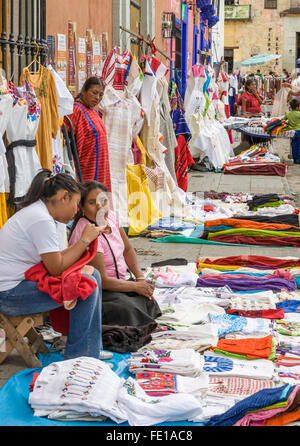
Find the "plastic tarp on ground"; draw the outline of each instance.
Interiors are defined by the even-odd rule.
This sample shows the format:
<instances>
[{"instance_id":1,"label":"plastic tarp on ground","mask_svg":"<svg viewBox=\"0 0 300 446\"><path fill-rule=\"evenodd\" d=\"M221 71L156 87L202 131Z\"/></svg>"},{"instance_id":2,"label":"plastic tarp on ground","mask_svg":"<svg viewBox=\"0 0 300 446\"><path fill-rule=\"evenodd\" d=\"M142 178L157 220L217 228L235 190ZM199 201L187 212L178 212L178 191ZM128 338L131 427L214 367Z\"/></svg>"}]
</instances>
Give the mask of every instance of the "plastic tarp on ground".
<instances>
[{"instance_id":1,"label":"plastic tarp on ground","mask_svg":"<svg viewBox=\"0 0 300 446\"><path fill-rule=\"evenodd\" d=\"M41 369L27 369L11 377L0 390L0 426L4 427L19 426L66 426L70 427L75 426L103 426L122 427L129 426L129 423L117 424L109 419L103 422L64 421L59 421L51 420L46 417L35 417L32 409L28 402L29 394L29 387L32 381L33 374L41 371ZM127 365L127 360L131 354L122 354L114 353L113 358L108 361L114 364L113 372L126 379L132 375L128 372ZM42 363L43 367L48 366L50 363L64 360L60 353L51 353L49 354L41 354L39 357ZM199 423L194 423L186 421L179 421L181 422L165 423L160 424L157 426L202 426L205 424Z\"/></svg>"}]
</instances>

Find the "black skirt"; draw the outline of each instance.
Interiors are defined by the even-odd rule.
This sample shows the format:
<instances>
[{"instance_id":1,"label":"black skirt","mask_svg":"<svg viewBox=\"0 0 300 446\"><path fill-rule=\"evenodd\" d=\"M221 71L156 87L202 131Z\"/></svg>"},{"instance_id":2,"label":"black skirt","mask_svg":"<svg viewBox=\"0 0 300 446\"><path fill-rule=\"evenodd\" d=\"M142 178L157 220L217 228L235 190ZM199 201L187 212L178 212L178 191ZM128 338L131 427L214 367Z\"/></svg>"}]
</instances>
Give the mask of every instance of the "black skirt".
<instances>
[{"instance_id":1,"label":"black skirt","mask_svg":"<svg viewBox=\"0 0 300 446\"><path fill-rule=\"evenodd\" d=\"M102 290L102 324L105 325L129 326L134 327L144 326L155 321L162 313L158 304L155 300L150 300L145 297L133 292L124 293L120 292L114 292Z\"/></svg>"}]
</instances>

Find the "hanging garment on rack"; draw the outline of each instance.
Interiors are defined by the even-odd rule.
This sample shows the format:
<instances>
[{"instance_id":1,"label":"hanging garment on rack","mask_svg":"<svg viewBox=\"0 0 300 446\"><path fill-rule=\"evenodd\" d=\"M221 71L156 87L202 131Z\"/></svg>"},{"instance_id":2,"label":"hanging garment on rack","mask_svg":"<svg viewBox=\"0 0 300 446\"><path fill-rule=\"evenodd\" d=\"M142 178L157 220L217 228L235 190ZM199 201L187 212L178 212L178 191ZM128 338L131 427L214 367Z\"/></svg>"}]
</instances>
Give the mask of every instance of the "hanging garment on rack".
<instances>
[{"instance_id":1,"label":"hanging garment on rack","mask_svg":"<svg viewBox=\"0 0 300 446\"><path fill-rule=\"evenodd\" d=\"M123 90L129 84L127 79L132 61L132 55L128 50L122 54L117 53L115 48L110 51L107 57L104 64L101 77L106 85L110 85L116 90Z\"/></svg>"},{"instance_id":2,"label":"hanging garment on rack","mask_svg":"<svg viewBox=\"0 0 300 446\"><path fill-rule=\"evenodd\" d=\"M188 176L189 168L195 163L188 147L188 143L191 137L191 133L184 116L185 110L179 91L175 82L171 82L169 89L171 109L171 116L177 141L177 146L175 150L175 169L178 185L182 190L186 192L188 187Z\"/></svg>"},{"instance_id":3,"label":"hanging garment on rack","mask_svg":"<svg viewBox=\"0 0 300 446\"><path fill-rule=\"evenodd\" d=\"M186 205L186 198L184 194L174 181L165 163L164 154L165 148L160 141L161 134L159 130L160 126L160 114L157 112L159 104L156 97L154 97L151 110L150 127L145 123L140 134L140 137L143 145L147 151L148 157L153 161L155 165L164 172L165 177L164 188L157 191L155 201L160 210L165 217L172 216L181 218L183 215L188 216L190 215L191 211L190 207ZM162 204L164 208L160 209L159 204Z\"/></svg>"},{"instance_id":4,"label":"hanging garment on rack","mask_svg":"<svg viewBox=\"0 0 300 446\"><path fill-rule=\"evenodd\" d=\"M24 68L21 77L21 82L23 85L26 80L33 86L36 95L41 104L41 112L38 130L36 137L37 142L36 149L42 168L46 168L52 170L53 165L52 152L52 139L56 138L59 127L59 119L57 97L56 88L54 78L50 70L42 65L36 73L31 73L28 68Z\"/></svg>"},{"instance_id":5,"label":"hanging garment on rack","mask_svg":"<svg viewBox=\"0 0 300 446\"><path fill-rule=\"evenodd\" d=\"M127 165L127 180L128 202L129 229L128 234L130 236L135 236L147 229L149 225L157 222L163 216L158 210L153 199L152 199L147 177L144 166L140 165Z\"/></svg>"},{"instance_id":6,"label":"hanging garment on rack","mask_svg":"<svg viewBox=\"0 0 300 446\"><path fill-rule=\"evenodd\" d=\"M166 147L167 151L165 154L165 161L171 175L176 185L177 183L177 177L175 171L175 150L178 144L174 130L172 119L170 113L171 109L168 94L168 85L167 81L165 78L158 80L157 87L160 98L160 132L163 137L162 144Z\"/></svg>"},{"instance_id":7,"label":"hanging garment on rack","mask_svg":"<svg viewBox=\"0 0 300 446\"><path fill-rule=\"evenodd\" d=\"M68 117L71 119L73 126L82 177L84 183L93 180L103 183L110 192L111 188L110 170L108 152L107 135L105 126L98 113L95 109L91 109L79 102L75 102L73 113ZM69 131L70 129L69 122L65 119L65 123Z\"/></svg>"},{"instance_id":8,"label":"hanging garment on rack","mask_svg":"<svg viewBox=\"0 0 300 446\"><path fill-rule=\"evenodd\" d=\"M187 82L187 86L184 100L184 104L186 112L185 114L185 118L189 126L190 120L193 114L198 113L204 114L206 104L206 100L204 95L203 88L207 80L207 78L205 70L204 65L194 65L188 75Z\"/></svg>"},{"instance_id":9,"label":"hanging garment on rack","mask_svg":"<svg viewBox=\"0 0 300 446\"><path fill-rule=\"evenodd\" d=\"M105 88L105 92L101 104L101 111L103 115L103 121L107 129L108 147L112 195L114 208L118 210L121 226L128 226L128 208L127 187L126 168L127 164L133 162L133 157L131 149L133 137L133 129L140 120L142 111L139 101L127 88L123 91L115 89L109 85Z\"/></svg>"},{"instance_id":10,"label":"hanging garment on rack","mask_svg":"<svg viewBox=\"0 0 300 446\"><path fill-rule=\"evenodd\" d=\"M60 126L58 130L56 138L52 140L53 158L53 169L54 173L64 172L64 160L63 151L62 136L61 131L62 119L65 115L69 115L73 113L74 99L63 80L62 79L53 68L50 64L48 68L51 72L54 78L56 89L58 105L58 113L60 121Z\"/></svg>"},{"instance_id":11,"label":"hanging garment on rack","mask_svg":"<svg viewBox=\"0 0 300 446\"><path fill-rule=\"evenodd\" d=\"M14 209L10 207L7 203L8 196L9 190L9 179L7 166L6 153L6 149L3 140L3 136L6 130L7 124L10 118L12 112L13 106L13 99L6 88L0 91L0 229L13 214Z\"/></svg>"},{"instance_id":12,"label":"hanging garment on rack","mask_svg":"<svg viewBox=\"0 0 300 446\"><path fill-rule=\"evenodd\" d=\"M7 138L9 143L6 154L7 158L10 184L10 194L9 201L12 206L15 200L23 198L27 193L33 179L41 168L41 164L35 149L36 143L36 135L38 130L41 113L41 105L35 93L33 87L26 80L24 86L18 88L10 81L8 85L9 92L13 99L14 105L6 130Z\"/></svg>"}]
</instances>

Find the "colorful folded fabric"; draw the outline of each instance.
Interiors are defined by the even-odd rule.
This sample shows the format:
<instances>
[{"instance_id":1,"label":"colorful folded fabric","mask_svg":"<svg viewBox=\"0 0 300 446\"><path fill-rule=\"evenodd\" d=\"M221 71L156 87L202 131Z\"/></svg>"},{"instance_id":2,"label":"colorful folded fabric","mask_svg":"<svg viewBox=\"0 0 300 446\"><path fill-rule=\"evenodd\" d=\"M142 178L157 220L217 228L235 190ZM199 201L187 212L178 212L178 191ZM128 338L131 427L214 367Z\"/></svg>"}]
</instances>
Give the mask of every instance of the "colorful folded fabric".
<instances>
[{"instance_id":1,"label":"colorful folded fabric","mask_svg":"<svg viewBox=\"0 0 300 446\"><path fill-rule=\"evenodd\" d=\"M294 291L296 287L295 282L279 278L268 278L270 279L262 278L244 278L242 282L240 278L233 278L222 276L218 279L198 278L196 287L216 287L229 286L232 290L237 291L265 290L281 291L284 289L290 291Z\"/></svg>"},{"instance_id":2,"label":"colorful folded fabric","mask_svg":"<svg viewBox=\"0 0 300 446\"><path fill-rule=\"evenodd\" d=\"M245 356L249 359L269 359L272 349L272 345L273 339L271 335L265 337L259 338L235 339L220 339L216 347L211 347L210 350L219 350L223 351L237 354ZM218 353L218 351L215 352Z\"/></svg>"},{"instance_id":3,"label":"colorful folded fabric","mask_svg":"<svg viewBox=\"0 0 300 446\"><path fill-rule=\"evenodd\" d=\"M225 311L227 314L231 314L246 317L255 318L259 317L260 318L264 318L272 320L278 320L284 318L284 311L283 309L279 309L275 310L274 309L262 310L245 310L233 309L229 309Z\"/></svg>"},{"instance_id":4,"label":"colorful folded fabric","mask_svg":"<svg viewBox=\"0 0 300 446\"><path fill-rule=\"evenodd\" d=\"M202 260L202 262L206 264L221 265L233 265L248 266L255 265L256 269L259 266L271 268L300 267L300 258L291 258L283 259L264 256L250 255L246 255L244 256L234 256L224 257L212 260L208 258Z\"/></svg>"},{"instance_id":5,"label":"colorful folded fabric","mask_svg":"<svg viewBox=\"0 0 300 446\"><path fill-rule=\"evenodd\" d=\"M259 410L270 405L280 402L285 402L288 400L290 393L294 390L295 386L287 384L278 388L268 389L264 389L258 392L251 396L240 401L233 407L223 414L215 416L209 419L208 426L232 426L244 417L247 412L254 410L258 411Z\"/></svg>"},{"instance_id":6,"label":"colorful folded fabric","mask_svg":"<svg viewBox=\"0 0 300 446\"><path fill-rule=\"evenodd\" d=\"M284 247L300 247L300 237L284 236L286 237L278 236L270 236L266 237L260 236L231 235L218 235L210 234L209 239L210 242L221 243L228 243L240 245L247 245L266 246L275 247L279 246Z\"/></svg>"},{"instance_id":7,"label":"colorful folded fabric","mask_svg":"<svg viewBox=\"0 0 300 446\"><path fill-rule=\"evenodd\" d=\"M257 229L261 230L280 231L287 231L293 229L300 231L299 227L291 225L283 224L257 222L249 220L241 220L230 218L225 218L223 219L211 220L205 222L205 230L211 230L211 229L222 225L227 226L234 228L238 228Z\"/></svg>"}]
</instances>

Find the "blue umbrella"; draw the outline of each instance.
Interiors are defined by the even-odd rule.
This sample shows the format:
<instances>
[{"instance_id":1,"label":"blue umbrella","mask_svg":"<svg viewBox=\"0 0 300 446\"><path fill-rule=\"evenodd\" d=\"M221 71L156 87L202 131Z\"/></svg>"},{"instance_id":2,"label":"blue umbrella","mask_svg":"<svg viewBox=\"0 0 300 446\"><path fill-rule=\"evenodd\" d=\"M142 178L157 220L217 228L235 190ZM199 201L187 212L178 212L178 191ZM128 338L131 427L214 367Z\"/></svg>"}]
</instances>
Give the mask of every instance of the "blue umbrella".
<instances>
[{"instance_id":1,"label":"blue umbrella","mask_svg":"<svg viewBox=\"0 0 300 446\"><path fill-rule=\"evenodd\" d=\"M242 61L241 65L244 66L249 66L262 65L272 60L277 59L281 57L280 55L268 54L259 54Z\"/></svg>"}]
</instances>

